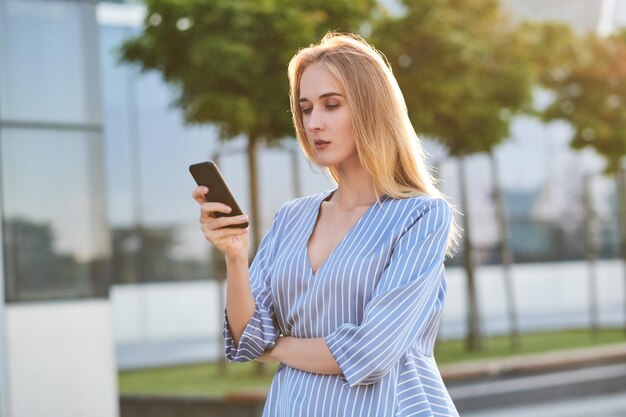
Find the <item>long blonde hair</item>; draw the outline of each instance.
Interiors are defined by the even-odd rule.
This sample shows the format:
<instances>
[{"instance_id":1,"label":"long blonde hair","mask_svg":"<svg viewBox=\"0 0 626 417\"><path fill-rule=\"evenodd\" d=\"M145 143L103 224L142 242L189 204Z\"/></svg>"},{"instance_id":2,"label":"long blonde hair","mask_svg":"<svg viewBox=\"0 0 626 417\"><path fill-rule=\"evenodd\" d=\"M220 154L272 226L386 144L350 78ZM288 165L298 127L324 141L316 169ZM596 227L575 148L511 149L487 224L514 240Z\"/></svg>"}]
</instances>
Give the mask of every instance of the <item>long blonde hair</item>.
<instances>
[{"instance_id":1,"label":"long blonde hair","mask_svg":"<svg viewBox=\"0 0 626 417\"><path fill-rule=\"evenodd\" d=\"M403 95L387 61L378 51L357 35L328 32L319 43L299 50L290 61L288 69L290 88L291 111L298 141L308 159L315 163L315 153L306 136L299 104L301 77L306 68L317 63L334 76L343 88L350 108L357 151L361 164L372 176L375 188L393 198L407 198L425 194L434 197L444 198L427 168L423 147L410 121ZM339 181L337 166L326 167L335 182ZM456 235L455 229L448 248L449 252Z\"/></svg>"}]
</instances>

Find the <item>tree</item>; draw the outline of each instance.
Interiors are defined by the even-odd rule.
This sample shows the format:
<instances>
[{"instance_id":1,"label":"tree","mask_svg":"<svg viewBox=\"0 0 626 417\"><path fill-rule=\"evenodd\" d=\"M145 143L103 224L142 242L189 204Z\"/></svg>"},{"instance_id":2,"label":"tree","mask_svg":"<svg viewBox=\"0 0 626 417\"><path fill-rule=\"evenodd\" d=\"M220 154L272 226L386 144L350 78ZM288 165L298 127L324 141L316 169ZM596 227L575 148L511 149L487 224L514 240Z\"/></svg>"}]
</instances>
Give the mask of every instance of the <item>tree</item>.
<instances>
[{"instance_id":1,"label":"tree","mask_svg":"<svg viewBox=\"0 0 626 417\"><path fill-rule=\"evenodd\" d=\"M297 49L317 41L329 30L356 31L372 11L375 0L146 0L147 11L143 29L138 36L125 42L121 49L121 60L137 64L145 71L154 70L159 71L165 81L175 87L178 96L174 103L183 110L186 123L194 124L212 124L218 127L220 140L225 141L240 135L247 137L248 143L247 149L251 223L251 253L255 253L260 241L260 221L258 195L256 150L259 143L274 144L284 137L293 135L288 94L287 64ZM258 371L263 372L263 366L259 363Z\"/></svg>"},{"instance_id":2,"label":"tree","mask_svg":"<svg viewBox=\"0 0 626 417\"><path fill-rule=\"evenodd\" d=\"M183 110L186 123L194 124L213 124L218 127L220 139L225 141L243 134L248 140L249 189L251 206L252 254L256 251L260 240L256 150L258 143L275 143L282 138L293 135L289 108L286 66L293 54L300 48L320 39L325 32L332 29L355 31L370 14L375 0L300 0L296 1L278 0L146 0L147 12L142 33L125 42L121 49L121 57L123 61L139 64L142 69L159 71L166 82L174 86L178 95L174 103Z\"/></svg>"},{"instance_id":3,"label":"tree","mask_svg":"<svg viewBox=\"0 0 626 417\"><path fill-rule=\"evenodd\" d=\"M618 215L620 227L620 253L626 274L626 199L623 161L626 154L626 107L623 102L626 95L626 30L624 32L603 38L593 34L586 37L576 48L573 57L550 75L543 78L544 85L555 93L555 98L550 106L545 109L542 116L547 120L562 119L567 121L575 131L570 144L575 149L591 147L606 160L605 173L615 177L618 200Z\"/></svg>"},{"instance_id":4,"label":"tree","mask_svg":"<svg viewBox=\"0 0 626 417\"><path fill-rule=\"evenodd\" d=\"M497 0L466 0L453 2L405 0L406 14L398 18L383 18L375 30L378 44L385 46L385 51L391 62L397 63L396 76L405 96L410 116L419 134L434 138L444 145L451 156L458 158L464 233L463 245L468 287L468 332L467 345L470 350L480 349L482 345L470 235L469 210L466 197L467 177L464 166L465 157L476 152L490 152L508 136L511 117L516 112L526 108L531 96L530 71L517 33L501 10Z\"/></svg>"}]
</instances>

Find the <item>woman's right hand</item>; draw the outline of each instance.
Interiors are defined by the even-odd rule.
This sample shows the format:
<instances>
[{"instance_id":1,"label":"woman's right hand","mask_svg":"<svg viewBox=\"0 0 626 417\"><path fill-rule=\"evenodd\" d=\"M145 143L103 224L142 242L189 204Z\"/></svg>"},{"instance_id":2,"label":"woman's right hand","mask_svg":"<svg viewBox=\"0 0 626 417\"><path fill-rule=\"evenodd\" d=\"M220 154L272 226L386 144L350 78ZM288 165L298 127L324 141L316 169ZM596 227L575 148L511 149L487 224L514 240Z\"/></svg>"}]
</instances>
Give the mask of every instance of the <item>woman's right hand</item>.
<instances>
[{"instance_id":1,"label":"woman's right hand","mask_svg":"<svg viewBox=\"0 0 626 417\"><path fill-rule=\"evenodd\" d=\"M201 228L207 240L217 247L227 257L236 258L244 256L247 257L249 248L249 236L248 238L249 227L243 228L227 228L224 226L243 223L249 220L246 215L231 217L213 217L211 214L217 212L228 213L232 210L227 205L215 202L207 202L203 196L209 192L208 187L198 186L192 193L192 197L201 205L200 220Z\"/></svg>"}]
</instances>

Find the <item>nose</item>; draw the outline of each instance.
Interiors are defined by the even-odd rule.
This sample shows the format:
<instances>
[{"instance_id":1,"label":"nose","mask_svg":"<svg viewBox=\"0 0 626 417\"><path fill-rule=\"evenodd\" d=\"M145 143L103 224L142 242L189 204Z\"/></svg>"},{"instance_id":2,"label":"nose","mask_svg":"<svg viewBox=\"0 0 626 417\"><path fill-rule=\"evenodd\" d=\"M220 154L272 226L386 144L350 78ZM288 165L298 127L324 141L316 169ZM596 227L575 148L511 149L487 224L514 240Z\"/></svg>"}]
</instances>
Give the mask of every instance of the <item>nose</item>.
<instances>
[{"instance_id":1,"label":"nose","mask_svg":"<svg viewBox=\"0 0 626 417\"><path fill-rule=\"evenodd\" d=\"M306 115L304 122L306 129L307 129L313 132L318 131L323 129L323 123L321 115L321 112L313 108L310 114Z\"/></svg>"}]
</instances>

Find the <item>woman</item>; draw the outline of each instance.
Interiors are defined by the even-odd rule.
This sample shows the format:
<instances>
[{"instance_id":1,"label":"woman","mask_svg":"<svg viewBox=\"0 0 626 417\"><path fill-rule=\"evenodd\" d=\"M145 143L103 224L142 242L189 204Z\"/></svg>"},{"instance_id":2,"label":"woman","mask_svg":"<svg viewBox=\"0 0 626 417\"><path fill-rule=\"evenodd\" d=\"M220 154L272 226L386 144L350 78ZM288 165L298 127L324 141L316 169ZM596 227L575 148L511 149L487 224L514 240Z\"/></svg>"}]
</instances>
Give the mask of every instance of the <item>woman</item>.
<instances>
[{"instance_id":1,"label":"woman","mask_svg":"<svg viewBox=\"0 0 626 417\"><path fill-rule=\"evenodd\" d=\"M327 170L338 185L335 190L290 201L279 210L248 270L248 231L222 227L247 220L247 216L212 218L211 212L228 212L226 205L205 202L202 195L211 191L199 186L192 194L201 206L201 222L205 237L225 254L227 267L227 305L224 330L228 360L240 362L254 360L280 363L270 387L263 416L458 416L442 381L432 353L446 289L443 260L452 247L454 224L449 204L441 196L427 170L421 145L410 123L402 94L385 60L358 36L328 33L319 44L299 51L289 63L291 108L297 137L306 157Z\"/></svg>"}]
</instances>

